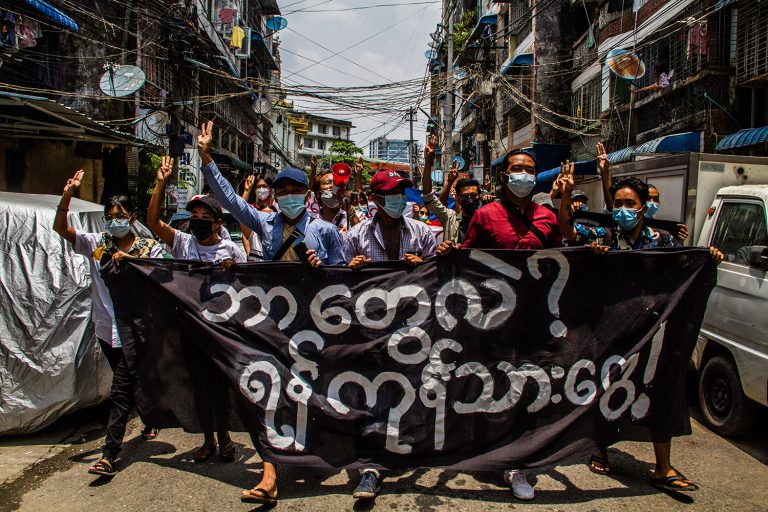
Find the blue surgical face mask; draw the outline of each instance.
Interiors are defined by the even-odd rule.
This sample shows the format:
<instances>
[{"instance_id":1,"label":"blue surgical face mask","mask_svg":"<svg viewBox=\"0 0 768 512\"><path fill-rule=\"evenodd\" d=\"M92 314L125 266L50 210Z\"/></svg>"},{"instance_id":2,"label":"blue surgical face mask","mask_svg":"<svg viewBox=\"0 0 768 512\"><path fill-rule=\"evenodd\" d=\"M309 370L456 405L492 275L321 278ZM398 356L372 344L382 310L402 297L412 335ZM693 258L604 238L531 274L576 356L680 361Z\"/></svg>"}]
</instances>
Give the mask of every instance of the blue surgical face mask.
<instances>
[{"instance_id":1,"label":"blue surgical face mask","mask_svg":"<svg viewBox=\"0 0 768 512\"><path fill-rule=\"evenodd\" d=\"M383 209L386 214L392 218L397 219L403 216L406 206L406 198L404 194L398 194L394 195L383 196L385 200L385 204L383 205Z\"/></svg>"},{"instance_id":2,"label":"blue surgical face mask","mask_svg":"<svg viewBox=\"0 0 768 512\"><path fill-rule=\"evenodd\" d=\"M654 218L660 209L660 205L657 203L649 200L646 204L646 212L644 215L645 217L650 219Z\"/></svg>"},{"instance_id":3,"label":"blue surgical face mask","mask_svg":"<svg viewBox=\"0 0 768 512\"><path fill-rule=\"evenodd\" d=\"M530 194L536 184L536 180L535 176L526 172L510 173L507 178L507 187L516 197L525 197Z\"/></svg>"},{"instance_id":4,"label":"blue surgical face mask","mask_svg":"<svg viewBox=\"0 0 768 512\"><path fill-rule=\"evenodd\" d=\"M588 205L586 203L582 203L581 208L580 206L580 211L586 212L587 210L588 212Z\"/></svg>"},{"instance_id":5,"label":"blue surgical face mask","mask_svg":"<svg viewBox=\"0 0 768 512\"><path fill-rule=\"evenodd\" d=\"M305 204L305 194L288 194L277 197L277 202L280 209L283 214L290 219L298 218L306 207Z\"/></svg>"},{"instance_id":6,"label":"blue surgical face mask","mask_svg":"<svg viewBox=\"0 0 768 512\"><path fill-rule=\"evenodd\" d=\"M129 234L131 228L129 219L114 219L106 222L105 226L108 233L113 237L119 240Z\"/></svg>"},{"instance_id":7,"label":"blue surgical face mask","mask_svg":"<svg viewBox=\"0 0 768 512\"><path fill-rule=\"evenodd\" d=\"M612 209L612 217L613 219L622 231L630 231L637 226L639 221L638 216L638 210L634 208L629 208L622 207Z\"/></svg>"}]
</instances>

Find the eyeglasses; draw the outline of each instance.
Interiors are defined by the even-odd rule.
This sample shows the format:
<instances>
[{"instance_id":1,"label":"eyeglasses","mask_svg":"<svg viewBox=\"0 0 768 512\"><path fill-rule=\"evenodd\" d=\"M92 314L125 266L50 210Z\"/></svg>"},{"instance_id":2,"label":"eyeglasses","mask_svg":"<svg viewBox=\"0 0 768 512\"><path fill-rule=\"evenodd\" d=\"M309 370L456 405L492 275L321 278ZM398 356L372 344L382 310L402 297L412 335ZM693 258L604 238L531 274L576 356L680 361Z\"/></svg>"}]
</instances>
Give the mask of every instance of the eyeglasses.
<instances>
[{"instance_id":1,"label":"eyeglasses","mask_svg":"<svg viewBox=\"0 0 768 512\"><path fill-rule=\"evenodd\" d=\"M472 200L480 198L478 193L469 193L467 194L461 194L459 197L460 200Z\"/></svg>"},{"instance_id":2,"label":"eyeglasses","mask_svg":"<svg viewBox=\"0 0 768 512\"><path fill-rule=\"evenodd\" d=\"M103 222L107 222L115 220L122 221L127 220L130 218L126 216L121 214L114 217L107 215L102 217Z\"/></svg>"}]
</instances>

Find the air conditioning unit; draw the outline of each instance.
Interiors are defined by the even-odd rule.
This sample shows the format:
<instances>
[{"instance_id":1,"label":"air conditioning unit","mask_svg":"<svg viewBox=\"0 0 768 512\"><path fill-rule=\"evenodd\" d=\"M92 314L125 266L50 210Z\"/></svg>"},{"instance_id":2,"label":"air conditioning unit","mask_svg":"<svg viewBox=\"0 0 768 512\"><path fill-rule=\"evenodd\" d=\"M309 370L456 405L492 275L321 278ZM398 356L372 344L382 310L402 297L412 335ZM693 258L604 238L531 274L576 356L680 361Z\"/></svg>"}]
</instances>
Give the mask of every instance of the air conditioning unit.
<instances>
[{"instance_id":1,"label":"air conditioning unit","mask_svg":"<svg viewBox=\"0 0 768 512\"><path fill-rule=\"evenodd\" d=\"M252 50L251 33L251 28L247 27L243 27L244 32L244 36L241 49L235 51L235 56L241 59L250 59Z\"/></svg>"}]
</instances>

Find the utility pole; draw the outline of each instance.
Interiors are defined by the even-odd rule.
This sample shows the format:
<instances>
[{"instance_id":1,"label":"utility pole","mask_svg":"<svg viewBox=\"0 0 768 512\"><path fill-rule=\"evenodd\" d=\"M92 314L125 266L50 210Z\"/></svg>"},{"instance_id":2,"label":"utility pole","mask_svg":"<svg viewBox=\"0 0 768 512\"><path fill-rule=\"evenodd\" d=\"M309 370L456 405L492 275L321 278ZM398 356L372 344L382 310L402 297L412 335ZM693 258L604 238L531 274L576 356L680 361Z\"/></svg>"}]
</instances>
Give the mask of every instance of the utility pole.
<instances>
[{"instance_id":1,"label":"utility pole","mask_svg":"<svg viewBox=\"0 0 768 512\"><path fill-rule=\"evenodd\" d=\"M411 107L408 113L408 117L410 128L410 134L408 148L408 153L410 169L411 179L415 179L414 172L415 174L415 168L414 131L415 111L413 107Z\"/></svg>"},{"instance_id":2,"label":"utility pole","mask_svg":"<svg viewBox=\"0 0 768 512\"><path fill-rule=\"evenodd\" d=\"M452 149L453 116L454 108L453 83L453 72L452 74L454 55L454 43L453 38L454 30L453 7L453 0L448 0L448 28L447 43L448 49L446 73L447 80L446 87L446 114L444 130L445 136L445 141L443 145L443 169L449 169L453 158Z\"/></svg>"}]
</instances>

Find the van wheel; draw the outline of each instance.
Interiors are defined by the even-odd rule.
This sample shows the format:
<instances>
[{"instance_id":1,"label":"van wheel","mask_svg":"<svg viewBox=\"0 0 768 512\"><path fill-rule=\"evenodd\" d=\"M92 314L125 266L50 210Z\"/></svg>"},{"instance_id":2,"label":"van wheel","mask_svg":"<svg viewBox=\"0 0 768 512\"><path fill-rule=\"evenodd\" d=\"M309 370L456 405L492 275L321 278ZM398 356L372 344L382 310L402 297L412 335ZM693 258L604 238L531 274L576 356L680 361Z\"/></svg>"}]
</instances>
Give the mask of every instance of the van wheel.
<instances>
[{"instance_id":1,"label":"van wheel","mask_svg":"<svg viewBox=\"0 0 768 512\"><path fill-rule=\"evenodd\" d=\"M710 429L723 436L738 436L749 430L752 425L756 409L751 401L744 395L736 367L730 360L720 356L716 356L709 360L702 369L699 384L699 401L706 422Z\"/></svg>"}]
</instances>

